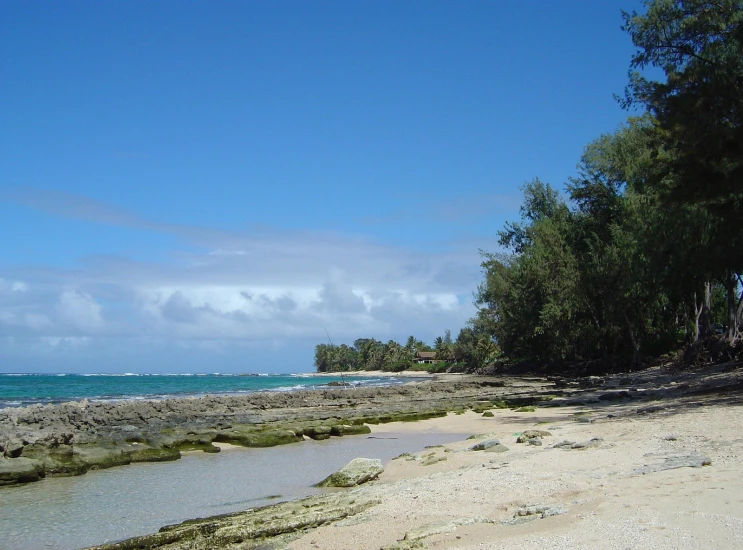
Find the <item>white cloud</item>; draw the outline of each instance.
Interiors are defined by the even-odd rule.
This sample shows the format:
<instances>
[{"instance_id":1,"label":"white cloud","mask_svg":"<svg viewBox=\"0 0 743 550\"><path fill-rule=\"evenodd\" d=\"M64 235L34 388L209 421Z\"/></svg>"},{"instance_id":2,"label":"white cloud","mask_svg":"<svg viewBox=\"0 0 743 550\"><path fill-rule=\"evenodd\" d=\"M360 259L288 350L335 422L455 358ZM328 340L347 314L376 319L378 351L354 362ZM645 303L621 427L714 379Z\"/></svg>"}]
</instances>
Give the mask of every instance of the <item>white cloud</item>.
<instances>
[{"instance_id":1,"label":"white cloud","mask_svg":"<svg viewBox=\"0 0 743 550\"><path fill-rule=\"evenodd\" d=\"M410 333L429 342L449 328L455 333L474 312L472 293L481 278L477 245L462 243L427 252L388 246L355 236L321 233L276 231L262 228L260 232L228 232L188 227L170 227L166 229L189 246L187 250L160 262L147 263L112 257L89 258L78 269L39 268L0 273L0 347L14 345L15 353L31 353L33 338L42 343L40 350L104 354L117 357L160 353L163 349L232 352L232 358L245 354L244 346L286 353L300 342L304 348L326 340L326 328L336 343L350 342L359 337L404 340ZM309 365L312 353L303 352Z\"/></svg>"},{"instance_id":2,"label":"white cloud","mask_svg":"<svg viewBox=\"0 0 743 550\"><path fill-rule=\"evenodd\" d=\"M95 333L103 326L103 319L101 313L102 308L89 294L76 290L65 290L60 295L55 308L61 320L86 333Z\"/></svg>"},{"instance_id":3,"label":"white cloud","mask_svg":"<svg viewBox=\"0 0 743 550\"><path fill-rule=\"evenodd\" d=\"M20 293L28 291L28 284L22 281L8 281L0 278L0 294L11 293Z\"/></svg>"}]
</instances>

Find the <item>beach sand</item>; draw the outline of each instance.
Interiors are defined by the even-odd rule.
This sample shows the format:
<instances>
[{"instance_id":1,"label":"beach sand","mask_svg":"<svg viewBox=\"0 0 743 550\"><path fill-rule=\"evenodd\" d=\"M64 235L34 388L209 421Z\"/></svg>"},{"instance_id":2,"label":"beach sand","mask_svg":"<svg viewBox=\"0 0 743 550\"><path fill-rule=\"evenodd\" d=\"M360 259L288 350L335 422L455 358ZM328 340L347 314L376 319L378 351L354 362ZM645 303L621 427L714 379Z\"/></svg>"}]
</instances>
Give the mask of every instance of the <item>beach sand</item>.
<instances>
[{"instance_id":1,"label":"beach sand","mask_svg":"<svg viewBox=\"0 0 743 550\"><path fill-rule=\"evenodd\" d=\"M489 419L473 412L419 422L373 426L373 435L381 436L389 432L428 430L481 434L498 439L510 449L500 453L466 450L482 438L416 452L417 459L401 458L391 461L378 480L359 489L366 497L379 499L382 503L348 519L316 529L287 545L292 549L328 549L428 548L432 549L633 548L743 548L743 433L739 430L743 405L695 403L669 404L654 412L639 415L636 407L617 405L599 412L571 407L541 409L529 414L497 409ZM515 442L517 434L530 429L548 430L552 435L543 437L541 446ZM527 516L524 523L514 522L514 515L528 505L537 505L548 514ZM583 448L554 448L563 440L583 444L600 437ZM666 469L674 458L699 466Z\"/></svg>"}]
</instances>

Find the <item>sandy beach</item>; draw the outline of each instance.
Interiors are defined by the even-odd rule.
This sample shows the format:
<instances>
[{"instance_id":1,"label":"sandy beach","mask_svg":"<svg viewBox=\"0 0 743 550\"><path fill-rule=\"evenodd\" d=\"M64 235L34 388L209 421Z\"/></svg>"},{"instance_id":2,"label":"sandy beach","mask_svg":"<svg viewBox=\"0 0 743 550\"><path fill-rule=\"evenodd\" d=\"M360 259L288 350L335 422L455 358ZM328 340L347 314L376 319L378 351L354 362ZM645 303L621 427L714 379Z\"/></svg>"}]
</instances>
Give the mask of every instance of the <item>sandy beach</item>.
<instances>
[{"instance_id":1,"label":"sandy beach","mask_svg":"<svg viewBox=\"0 0 743 550\"><path fill-rule=\"evenodd\" d=\"M653 414L640 414L619 405L595 417L578 408L541 409L528 415L496 410L488 419L472 412L400 426L386 425L374 427L374 434L404 430L472 431L489 435L391 461L378 481L359 489L367 497L381 500L380 504L345 521L323 526L288 545L293 549L455 548L464 550L507 548L739 548L743 539L743 481L740 476L743 439L738 426L743 404L686 407L681 405ZM475 442L497 437L509 450L497 453L468 450ZM541 446L516 442L518 434L530 429L546 430L552 434L541 439ZM669 469L674 458L686 461L691 465ZM537 514L518 517L534 505ZM578 445L558 447L564 440ZM433 458L442 460L425 466Z\"/></svg>"}]
</instances>

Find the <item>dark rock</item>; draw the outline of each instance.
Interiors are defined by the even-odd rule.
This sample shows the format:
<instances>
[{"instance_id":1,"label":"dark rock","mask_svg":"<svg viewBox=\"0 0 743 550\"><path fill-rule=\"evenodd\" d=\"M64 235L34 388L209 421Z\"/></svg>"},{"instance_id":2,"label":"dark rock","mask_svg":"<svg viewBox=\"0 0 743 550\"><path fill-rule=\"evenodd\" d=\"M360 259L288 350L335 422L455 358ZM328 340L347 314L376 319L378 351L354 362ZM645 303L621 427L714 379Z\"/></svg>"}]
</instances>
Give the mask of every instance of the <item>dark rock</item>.
<instances>
[{"instance_id":1,"label":"dark rock","mask_svg":"<svg viewBox=\"0 0 743 550\"><path fill-rule=\"evenodd\" d=\"M611 401L624 399L630 397L629 392L623 390L621 391L615 391L602 394L597 397L601 401Z\"/></svg>"},{"instance_id":2,"label":"dark rock","mask_svg":"<svg viewBox=\"0 0 743 550\"><path fill-rule=\"evenodd\" d=\"M653 405L655 406L650 406L638 409L636 414L649 414L658 412L663 411L665 407L657 405Z\"/></svg>"},{"instance_id":3,"label":"dark rock","mask_svg":"<svg viewBox=\"0 0 743 550\"><path fill-rule=\"evenodd\" d=\"M21 456L24 445L23 441L18 438L11 438L6 441L2 444L3 450L3 454L10 458L16 458Z\"/></svg>"}]
</instances>

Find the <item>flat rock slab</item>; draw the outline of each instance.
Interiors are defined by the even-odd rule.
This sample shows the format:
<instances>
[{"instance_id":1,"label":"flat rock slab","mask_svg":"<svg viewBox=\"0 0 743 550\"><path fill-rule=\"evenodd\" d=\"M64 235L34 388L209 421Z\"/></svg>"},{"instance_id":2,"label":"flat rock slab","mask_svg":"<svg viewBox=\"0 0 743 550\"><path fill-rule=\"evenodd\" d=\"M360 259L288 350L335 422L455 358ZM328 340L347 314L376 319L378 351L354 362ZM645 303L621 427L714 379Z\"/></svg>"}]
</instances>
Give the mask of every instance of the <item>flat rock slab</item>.
<instances>
[{"instance_id":1,"label":"flat rock slab","mask_svg":"<svg viewBox=\"0 0 743 550\"><path fill-rule=\"evenodd\" d=\"M88 550L124 550L149 549L185 550L223 548L232 548L241 550L275 548L284 548L288 542L312 528L352 516L380 503L381 501L361 498L349 492L339 492L329 495L319 495L295 501L286 502L233 514L183 522L176 525L164 527L158 533L134 538L115 543L93 547Z\"/></svg>"},{"instance_id":2,"label":"flat rock slab","mask_svg":"<svg viewBox=\"0 0 743 550\"><path fill-rule=\"evenodd\" d=\"M351 487L362 484L379 476L384 470L380 459L376 459L360 458L356 458L338 471L332 474L318 484L317 487Z\"/></svg>"},{"instance_id":3,"label":"flat rock slab","mask_svg":"<svg viewBox=\"0 0 743 550\"><path fill-rule=\"evenodd\" d=\"M708 456L698 453L692 453L687 455L680 455L665 457L662 462L643 466L634 470L634 474L646 474L658 472L666 470L682 468L686 467L697 468L711 465L711 460Z\"/></svg>"},{"instance_id":4,"label":"flat rock slab","mask_svg":"<svg viewBox=\"0 0 743 550\"><path fill-rule=\"evenodd\" d=\"M468 450L475 451L498 452L504 452L510 450L506 446L501 443L498 439L487 439L487 440L477 443L471 446Z\"/></svg>"},{"instance_id":5,"label":"flat rock slab","mask_svg":"<svg viewBox=\"0 0 743 550\"><path fill-rule=\"evenodd\" d=\"M36 481L42 477L44 471L42 462L38 460L23 457L15 458L6 458L0 457L0 486Z\"/></svg>"},{"instance_id":6,"label":"flat rock slab","mask_svg":"<svg viewBox=\"0 0 743 550\"><path fill-rule=\"evenodd\" d=\"M603 442L603 438L593 438L585 442L574 442L566 440L553 446L556 448L577 450L584 449L600 447Z\"/></svg>"}]
</instances>

